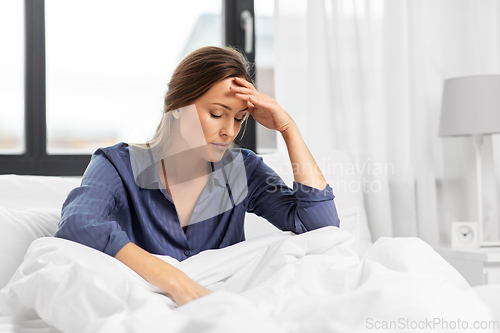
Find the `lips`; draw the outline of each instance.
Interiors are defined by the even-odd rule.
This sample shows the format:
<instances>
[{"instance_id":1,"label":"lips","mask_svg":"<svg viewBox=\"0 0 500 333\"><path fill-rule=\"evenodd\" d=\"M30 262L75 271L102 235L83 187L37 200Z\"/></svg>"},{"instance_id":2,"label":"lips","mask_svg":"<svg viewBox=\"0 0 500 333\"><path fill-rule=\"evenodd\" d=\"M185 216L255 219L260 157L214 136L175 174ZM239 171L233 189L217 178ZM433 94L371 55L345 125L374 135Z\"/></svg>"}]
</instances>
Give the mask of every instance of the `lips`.
<instances>
[{"instance_id":1,"label":"lips","mask_svg":"<svg viewBox=\"0 0 500 333\"><path fill-rule=\"evenodd\" d=\"M213 147L218 150L223 151L228 147L228 143L210 143L212 147Z\"/></svg>"}]
</instances>

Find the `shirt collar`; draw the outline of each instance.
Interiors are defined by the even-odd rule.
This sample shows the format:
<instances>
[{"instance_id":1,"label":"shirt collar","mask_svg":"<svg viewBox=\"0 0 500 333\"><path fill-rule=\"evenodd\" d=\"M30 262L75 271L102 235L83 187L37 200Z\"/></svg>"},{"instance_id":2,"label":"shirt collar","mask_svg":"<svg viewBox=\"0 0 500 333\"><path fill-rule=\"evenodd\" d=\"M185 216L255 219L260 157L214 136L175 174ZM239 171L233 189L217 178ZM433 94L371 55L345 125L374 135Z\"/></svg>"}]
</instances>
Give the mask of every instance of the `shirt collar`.
<instances>
[{"instance_id":1,"label":"shirt collar","mask_svg":"<svg viewBox=\"0 0 500 333\"><path fill-rule=\"evenodd\" d=\"M150 153L143 150L140 154L135 153L133 167L135 181L138 186L143 189L160 189L164 187L160 180L159 171L160 164ZM227 181L225 173L225 165L234 159L227 153L219 162L211 163L212 171L209 176L208 184L210 192L215 186L225 189Z\"/></svg>"}]
</instances>

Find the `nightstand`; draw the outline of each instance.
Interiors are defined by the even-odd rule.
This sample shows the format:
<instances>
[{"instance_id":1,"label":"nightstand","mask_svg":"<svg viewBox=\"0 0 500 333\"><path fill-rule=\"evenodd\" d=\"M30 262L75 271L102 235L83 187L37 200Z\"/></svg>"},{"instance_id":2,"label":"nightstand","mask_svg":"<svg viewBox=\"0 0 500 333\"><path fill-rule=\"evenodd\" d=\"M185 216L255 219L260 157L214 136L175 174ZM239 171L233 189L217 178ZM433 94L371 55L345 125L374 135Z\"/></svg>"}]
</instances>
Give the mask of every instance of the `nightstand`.
<instances>
[{"instance_id":1,"label":"nightstand","mask_svg":"<svg viewBox=\"0 0 500 333\"><path fill-rule=\"evenodd\" d=\"M460 250L451 248L451 245L442 245L434 247L434 248L438 253L458 271L459 271L471 286L487 284L500 284L500 247L494 247L474 249L467 249Z\"/></svg>"}]
</instances>

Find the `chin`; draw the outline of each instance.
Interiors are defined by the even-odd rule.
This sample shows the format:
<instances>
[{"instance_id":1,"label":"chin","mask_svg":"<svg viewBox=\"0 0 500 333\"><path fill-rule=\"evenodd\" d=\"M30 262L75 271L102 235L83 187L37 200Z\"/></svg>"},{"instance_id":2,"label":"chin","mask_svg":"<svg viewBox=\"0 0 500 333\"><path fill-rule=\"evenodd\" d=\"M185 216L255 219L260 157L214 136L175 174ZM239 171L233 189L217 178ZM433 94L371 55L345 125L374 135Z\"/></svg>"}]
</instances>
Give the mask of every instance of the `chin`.
<instances>
[{"instance_id":1,"label":"chin","mask_svg":"<svg viewBox=\"0 0 500 333\"><path fill-rule=\"evenodd\" d=\"M223 157L227 149L225 151L221 151L214 149L213 150L210 146L210 144L206 145L208 146L205 154L203 154L203 159L207 160L205 161L216 163L220 161Z\"/></svg>"},{"instance_id":2,"label":"chin","mask_svg":"<svg viewBox=\"0 0 500 333\"><path fill-rule=\"evenodd\" d=\"M210 160L212 162L216 163L220 161L223 157L224 156L224 152L214 152L212 149L212 154Z\"/></svg>"}]
</instances>

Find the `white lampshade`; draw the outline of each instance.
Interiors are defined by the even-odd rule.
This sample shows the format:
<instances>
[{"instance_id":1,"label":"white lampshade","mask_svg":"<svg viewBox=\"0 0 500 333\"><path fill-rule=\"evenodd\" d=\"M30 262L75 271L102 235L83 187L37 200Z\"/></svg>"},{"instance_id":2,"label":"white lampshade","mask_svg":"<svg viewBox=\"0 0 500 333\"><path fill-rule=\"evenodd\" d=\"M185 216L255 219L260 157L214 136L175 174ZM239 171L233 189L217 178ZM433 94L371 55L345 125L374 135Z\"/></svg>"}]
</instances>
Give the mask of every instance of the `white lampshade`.
<instances>
[{"instance_id":1,"label":"white lampshade","mask_svg":"<svg viewBox=\"0 0 500 333\"><path fill-rule=\"evenodd\" d=\"M442 105L439 133L440 136L455 136L500 133L500 75L483 75L481 76L472 76L449 79L444 82Z\"/></svg>"}]
</instances>

